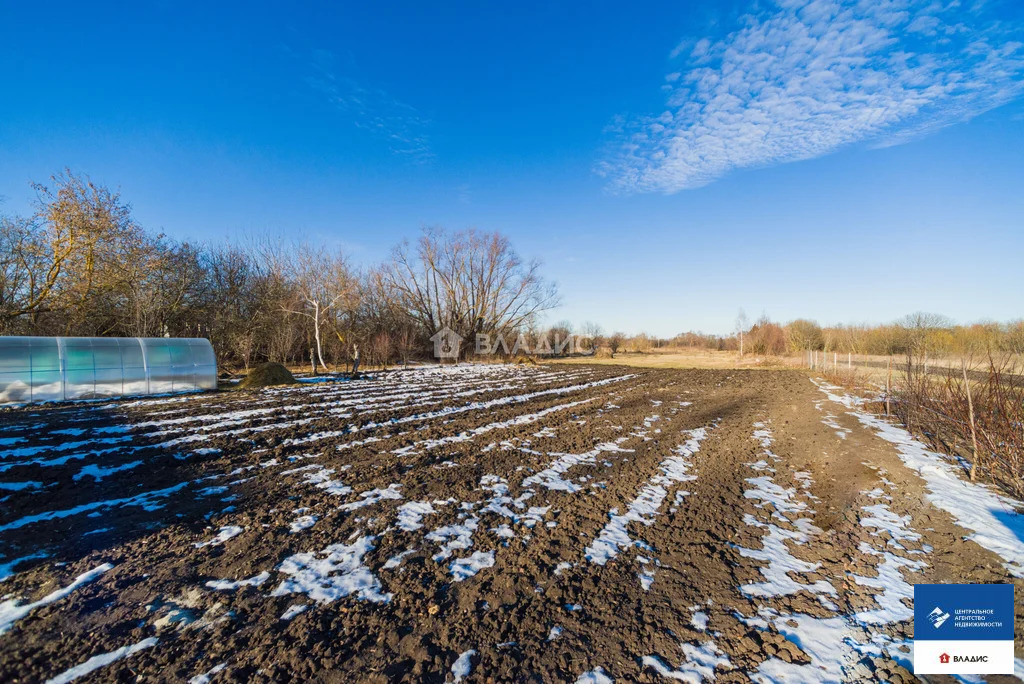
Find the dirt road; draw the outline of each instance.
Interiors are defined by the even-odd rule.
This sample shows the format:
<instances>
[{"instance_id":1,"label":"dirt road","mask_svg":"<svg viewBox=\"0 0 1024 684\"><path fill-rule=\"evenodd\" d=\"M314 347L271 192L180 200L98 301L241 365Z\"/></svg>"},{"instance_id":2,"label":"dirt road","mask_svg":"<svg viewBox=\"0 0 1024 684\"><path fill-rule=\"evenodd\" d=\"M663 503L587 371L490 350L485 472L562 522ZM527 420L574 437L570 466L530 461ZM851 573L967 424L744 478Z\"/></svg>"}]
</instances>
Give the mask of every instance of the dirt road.
<instances>
[{"instance_id":1,"label":"dirt road","mask_svg":"<svg viewBox=\"0 0 1024 684\"><path fill-rule=\"evenodd\" d=\"M381 374L370 380L210 395L10 410L0 413L0 554L0 681L127 681L467 681L780 681L909 680L912 584L927 582L1018 582L1024 574L1023 526L1009 503L988 489L963 483L950 467L897 430L866 414L853 400L797 371L674 371L613 367L460 366ZM1018 590L1018 633L1024 607Z\"/></svg>"}]
</instances>

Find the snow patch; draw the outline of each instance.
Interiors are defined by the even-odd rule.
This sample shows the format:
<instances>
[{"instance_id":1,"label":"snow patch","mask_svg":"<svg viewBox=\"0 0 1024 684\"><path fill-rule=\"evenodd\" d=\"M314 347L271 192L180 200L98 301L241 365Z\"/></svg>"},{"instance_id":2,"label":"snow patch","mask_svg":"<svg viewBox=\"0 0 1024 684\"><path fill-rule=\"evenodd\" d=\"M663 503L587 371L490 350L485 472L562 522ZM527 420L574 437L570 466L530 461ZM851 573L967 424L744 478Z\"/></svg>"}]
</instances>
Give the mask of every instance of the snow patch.
<instances>
[{"instance_id":1,"label":"snow patch","mask_svg":"<svg viewBox=\"0 0 1024 684\"><path fill-rule=\"evenodd\" d=\"M459 682L470 675L472 668L471 658L478 653L475 649L470 649L461 654L452 665L451 670L454 678L453 682Z\"/></svg>"},{"instance_id":2,"label":"snow patch","mask_svg":"<svg viewBox=\"0 0 1024 684\"><path fill-rule=\"evenodd\" d=\"M279 571L290 576L272 592L270 596L281 596L294 593L304 593L317 602L328 602L351 595L377 603L388 603L393 594L382 592L380 582L363 563L363 556L374 547L375 536L363 536L351 544L338 543L329 546L319 553L300 553L287 557L278 567Z\"/></svg>"},{"instance_id":3,"label":"snow patch","mask_svg":"<svg viewBox=\"0 0 1024 684\"><path fill-rule=\"evenodd\" d=\"M220 580L207 581L205 586L218 591L233 591L246 586L258 587L267 581L270 577L270 572L264 571L250 578L241 580L228 580L224 579Z\"/></svg>"},{"instance_id":4,"label":"snow patch","mask_svg":"<svg viewBox=\"0 0 1024 684\"><path fill-rule=\"evenodd\" d=\"M609 676L607 674L603 668L599 666L592 670L583 673L576 679L575 684L613 684L614 680Z\"/></svg>"},{"instance_id":5,"label":"snow patch","mask_svg":"<svg viewBox=\"0 0 1024 684\"><path fill-rule=\"evenodd\" d=\"M218 534L213 538L205 542L198 542L194 543L195 548L200 548L208 546L216 546L222 544L226 541L240 534L244 531L242 527L236 526L225 526L220 528Z\"/></svg>"},{"instance_id":6,"label":"snow patch","mask_svg":"<svg viewBox=\"0 0 1024 684\"><path fill-rule=\"evenodd\" d=\"M313 526L317 522L318 518L316 516L308 515L303 515L290 522L290 533L294 534L309 528Z\"/></svg>"},{"instance_id":7,"label":"snow patch","mask_svg":"<svg viewBox=\"0 0 1024 684\"><path fill-rule=\"evenodd\" d=\"M716 668L731 669L731 664L729 659L711 640L697 646L689 643L683 643L681 647L687 660L674 670L668 666L658 656L644 656L640 662L645 666L650 667L663 677L696 684L706 681L714 680Z\"/></svg>"},{"instance_id":8,"label":"snow patch","mask_svg":"<svg viewBox=\"0 0 1024 684\"><path fill-rule=\"evenodd\" d=\"M339 507L339 510L350 511L369 506L383 500L397 500L402 498L401 492L397 491L401 488L401 484L391 484L385 489L374 489L360 494L360 500L344 504Z\"/></svg>"},{"instance_id":9,"label":"snow patch","mask_svg":"<svg viewBox=\"0 0 1024 684\"><path fill-rule=\"evenodd\" d=\"M450 569L455 581L459 582L475 575L482 569L493 567L495 563L495 554L492 550L491 552L474 552L470 557L456 560L451 564Z\"/></svg>"},{"instance_id":10,"label":"snow patch","mask_svg":"<svg viewBox=\"0 0 1024 684\"><path fill-rule=\"evenodd\" d=\"M9 599L0 603L0 635L6 633L16 621L21 619L37 608L51 604L69 595L78 588L93 581L106 572L112 569L113 565L109 563L105 563L91 570L79 575L67 586L56 590L36 601L23 604L16 599Z\"/></svg>"},{"instance_id":11,"label":"snow patch","mask_svg":"<svg viewBox=\"0 0 1024 684\"><path fill-rule=\"evenodd\" d=\"M47 680L46 684L65 684L88 674L100 668L156 645L159 640L155 637L150 637L132 645L119 648L114 651L94 656L83 663L69 669L53 678Z\"/></svg>"},{"instance_id":12,"label":"snow patch","mask_svg":"<svg viewBox=\"0 0 1024 684\"><path fill-rule=\"evenodd\" d=\"M834 393L840 388L812 380L830 400L848 407L850 413L879 437L895 446L902 461L924 479L928 492L927 497L930 503L950 514L959 525L973 531L969 538L1004 559L1004 567L1015 577L1024 578L1024 517L1017 510L1015 502L997 493L985 485L964 480L957 475L957 468L937 453L929 450L905 430L858 409L862 401L853 397Z\"/></svg>"},{"instance_id":13,"label":"snow patch","mask_svg":"<svg viewBox=\"0 0 1024 684\"><path fill-rule=\"evenodd\" d=\"M422 518L427 515L433 514L437 512L433 507L430 502L414 502L406 503L399 507L398 512L397 526L401 529L407 531L413 531L422 528Z\"/></svg>"},{"instance_id":14,"label":"snow patch","mask_svg":"<svg viewBox=\"0 0 1024 684\"><path fill-rule=\"evenodd\" d=\"M668 494L667 488L674 484L697 479L688 473L690 463L687 459L699 451L700 442L707 436L707 429L703 427L688 431L691 438L674 450L677 455L671 456L662 461L659 468L661 472L652 477L629 505L626 513L620 515L615 508L610 513L610 520L585 552L586 559L599 565L604 565L609 560L618 555L620 549L634 543L628 535L628 526L630 522L638 522L648 526L653 524L655 517Z\"/></svg>"}]
</instances>

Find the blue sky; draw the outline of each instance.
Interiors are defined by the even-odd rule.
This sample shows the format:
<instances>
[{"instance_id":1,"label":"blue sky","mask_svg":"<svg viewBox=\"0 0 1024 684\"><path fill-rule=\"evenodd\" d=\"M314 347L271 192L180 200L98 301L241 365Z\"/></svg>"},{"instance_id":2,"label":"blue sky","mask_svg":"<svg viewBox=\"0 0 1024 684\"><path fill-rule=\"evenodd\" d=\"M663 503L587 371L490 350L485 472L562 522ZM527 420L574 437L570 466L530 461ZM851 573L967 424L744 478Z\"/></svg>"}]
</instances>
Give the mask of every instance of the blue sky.
<instances>
[{"instance_id":1,"label":"blue sky","mask_svg":"<svg viewBox=\"0 0 1024 684\"><path fill-rule=\"evenodd\" d=\"M597 320L605 327L667 335L683 330L730 331L738 309L783 320L805 315L823 322L882 322L918 309L945 313L960 321L1024 317L1024 3L880 0L868 2L587 3L334 3L302 9L256 3L3 4L0 16L0 211L25 212L33 195L27 184L68 167L121 190L145 226L181 239L219 241L265 232L337 243L359 264L382 259L394 243L425 225L500 230L526 255L541 258L561 289L563 304L550 319Z\"/></svg>"}]
</instances>

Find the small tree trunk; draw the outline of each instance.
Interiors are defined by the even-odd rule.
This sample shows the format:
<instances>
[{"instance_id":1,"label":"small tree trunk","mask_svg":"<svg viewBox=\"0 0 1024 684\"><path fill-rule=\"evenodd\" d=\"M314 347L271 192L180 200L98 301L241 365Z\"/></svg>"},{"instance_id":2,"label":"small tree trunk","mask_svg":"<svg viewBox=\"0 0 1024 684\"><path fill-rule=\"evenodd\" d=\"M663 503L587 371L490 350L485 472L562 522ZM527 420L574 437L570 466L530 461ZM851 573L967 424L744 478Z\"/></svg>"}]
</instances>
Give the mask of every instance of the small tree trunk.
<instances>
[{"instance_id":1,"label":"small tree trunk","mask_svg":"<svg viewBox=\"0 0 1024 684\"><path fill-rule=\"evenodd\" d=\"M969 421L971 432L973 454L969 476L971 481L975 482L977 466L979 456L976 432L974 411L971 391L965 363L961 360L963 378L968 402L969 414Z\"/></svg>"},{"instance_id":2,"label":"small tree trunk","mask_svg":"<svg viewBox=\"0 0 1024 684\"><path fill-rule=\"evenodd\" d=\"M317 354L320 366L326 370L328 365L323 361L322 348L320 328L319 307L318 302L313 302L314 308L314 331Z\"/></svg>"},{"instance_id":3,"label":"small tree trunk","mask_svg":"<svg viewBox=\"0 0 1024 684\"><path fill-rule=\"evenodd\" d=\"M358 374L358 372L360 361L360 354L358 345L354 345L353 362L353 366L352 375L354 376Z\"/></svg>"}]
</instances>

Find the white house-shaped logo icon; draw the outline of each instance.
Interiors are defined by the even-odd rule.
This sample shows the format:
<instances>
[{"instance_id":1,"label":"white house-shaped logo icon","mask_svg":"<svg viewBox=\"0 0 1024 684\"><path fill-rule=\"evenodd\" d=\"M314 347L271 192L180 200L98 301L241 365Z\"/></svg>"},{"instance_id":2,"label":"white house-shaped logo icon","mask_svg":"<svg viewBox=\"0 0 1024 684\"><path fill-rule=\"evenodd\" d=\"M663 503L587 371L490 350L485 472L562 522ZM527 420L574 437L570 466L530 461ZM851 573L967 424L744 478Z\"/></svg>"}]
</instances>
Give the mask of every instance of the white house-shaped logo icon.
<instances>
[{"instance_id":1,"label":"white house-shaped logo icon","mask_svg":"<svg viewBox=\"0 0 1024 684\"><path fill-rule=\"evenodd\" d=\"M448 327L444 327L428 339L433 343L434 357L442 360L447 359L457 360L459 356L459 351L463 338Z\"/></svg>"}]
</instances>

